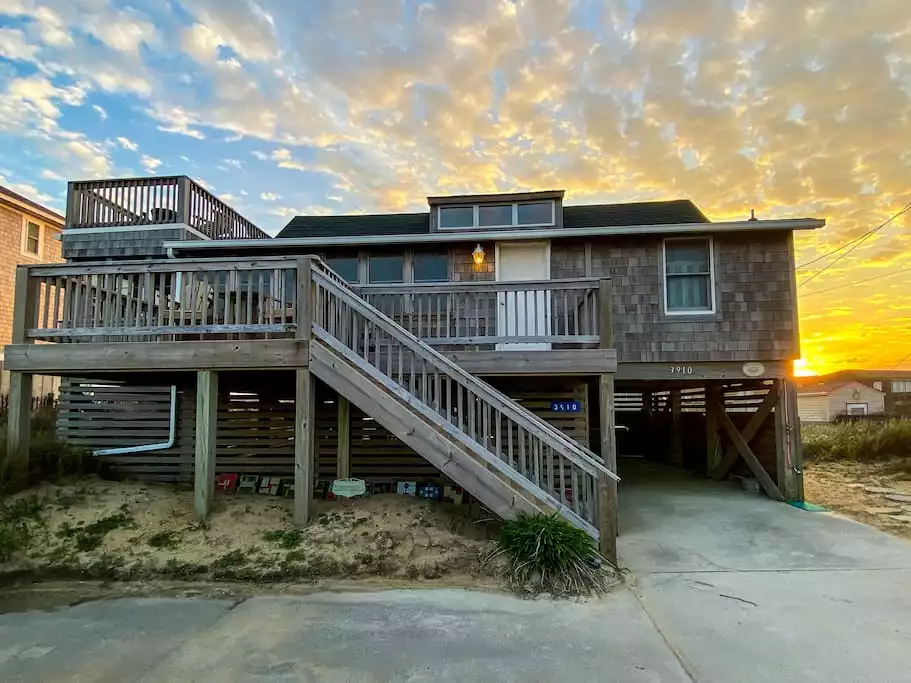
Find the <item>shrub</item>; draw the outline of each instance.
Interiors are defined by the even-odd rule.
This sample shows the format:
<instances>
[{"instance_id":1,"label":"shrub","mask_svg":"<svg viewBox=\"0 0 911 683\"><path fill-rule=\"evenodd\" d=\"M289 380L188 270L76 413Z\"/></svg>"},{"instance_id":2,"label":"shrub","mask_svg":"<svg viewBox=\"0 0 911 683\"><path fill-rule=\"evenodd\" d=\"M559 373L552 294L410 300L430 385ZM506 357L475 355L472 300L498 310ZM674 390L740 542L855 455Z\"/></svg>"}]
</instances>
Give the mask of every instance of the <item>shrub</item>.
<instances>
[{"instance_id":1,"label":"shrub","mask_svg":"<svg viewBox=\"0 0 911 683\"><path fill-rule=\"evenodd\" d=\"M802 429L802 436L805 458L809 461L834 461L843 460L867 462L896 460L898 468L911 471L911 420L894 419L886 421L855 421L821 425L805 425Z\"/></svg>"},{"instance_id":2,"label":"shrub","mask_svg":"<svg viewBox=\"0 0 911 683\"><path fill-rule=\"evenodd\" d=\"M28 546L38 527L43 525L44 521L42 517L43 503L37 496L33 495L28 497L19 498L0 507L0 562L8 560L12 555Z\"/></svg>"},{"instance_id":3,"label":"shrub","mask_svg":"<svg viewBox=\"0 0 911 683\"><path fill-rule=\"evenodd\" d=\"M30 481L48 480L53 481L65 476L90 474L97 472L97 460L89 449L58 438L55 433L56 413L53 408L42 408L32 415L29 459ZM1 416L0 421L0 453L6 454L6 416ZM5 471L0 473L0 493L8 492L14 482L9 482Z\"/></svg>"},{"instance_id":4,"label":"shrub","mask_svg":"<svg viewBox=\"0 0 911 683\"><path fill-rule=\"evenodd\" d=\"M577 528L556 513L549 515L537 514L531 515L520 512L515 519L504 521L494 544L494 549L489 559L501 557L506 559L506 580L512 590L522 593L535 593L546 592L556 595L578 595L604 592L605 576L597 559L597 549L593 540L586 532Z\"/></svg>"}]
</instances>

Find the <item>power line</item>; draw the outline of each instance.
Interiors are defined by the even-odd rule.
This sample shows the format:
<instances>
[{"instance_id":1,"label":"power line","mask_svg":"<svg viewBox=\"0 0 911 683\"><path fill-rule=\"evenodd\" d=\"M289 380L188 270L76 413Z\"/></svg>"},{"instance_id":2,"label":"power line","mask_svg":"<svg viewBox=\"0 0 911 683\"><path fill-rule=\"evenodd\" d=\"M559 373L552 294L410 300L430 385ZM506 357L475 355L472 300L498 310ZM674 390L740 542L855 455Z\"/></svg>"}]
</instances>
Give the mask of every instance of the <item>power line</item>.
<instances>
[{"instance_id":1,"label":"power line","mask_svg":"<svg viewBox=\"0 0 911 683\"><path fill-rule=\"evenodd\" d=\"M850 246L850 248L835 259L799 284L798 287L802 287L814 279L846 257L865 242L865 241L899 217L911 210L911 202L898 212L885 221L861 236L841 247L835 251L811 261L804 265L808 265Z\"/></svg>"},{"instance_id":2,"label":"power line","mask_svg":"<svg viewBox=\"0 0 911 683\"><path fill-rule=\"evenodd\" d=\"M911 359L911 352L910 352L891 367L889 370L893 370L897 368L901 365L906 361L910 359Z\"/></svg>"},{"instance_id":3,"label":"power line","mask_svg":"<svg viewBox=\"0 0 911 683\"><path fill-rule=\"evenodd\" d=\"M848 287L849 287L890 277L906 272L911 271L911 267L907 267L892 272L871 277L840 285L821 290L810 292L803 295L804 298L819 294L825 293Z\"/></svg>"}]
</instances>

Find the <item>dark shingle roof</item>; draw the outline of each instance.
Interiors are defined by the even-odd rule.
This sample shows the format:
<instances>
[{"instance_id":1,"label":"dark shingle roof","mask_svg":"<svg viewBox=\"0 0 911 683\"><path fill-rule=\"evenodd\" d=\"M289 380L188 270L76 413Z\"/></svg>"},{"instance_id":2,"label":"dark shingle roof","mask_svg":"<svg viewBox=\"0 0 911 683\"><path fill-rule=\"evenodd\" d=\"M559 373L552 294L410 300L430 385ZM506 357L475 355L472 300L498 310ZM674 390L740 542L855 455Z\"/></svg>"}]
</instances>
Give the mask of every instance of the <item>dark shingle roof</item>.
<instances>
[{"instance_id":1,"label":"dark shingle roof","mask_svg":"<svg viewBox=\"0 0 911 683\"><path fill-rule=\"evenodd\" d=\"M278 235L279 238L314 237L420 234L429 232L429 213L409 213L407 214L345 215L331 216L298 216L291 220Z\"/></svg>"},{"instance_id":2,"label":"dark shingle roof","mask_svg":"<svg viewBox=\"0 0 911 683\"><path fill-rule=\"evenodd\" d=\"M673 200L615 204L604 204L563 207L564 228L650 225L709 222L703 213L689 200ZM359 236L372 235L401 235L429 233L429 213L409 213L404 214L347 215L331 216L297 216L279 233L278 238Z\"/></svg>"},{"instance_id":3,"label":"dark shingle roof","mask_svg":"<svg viewBox=\"0 0 911 683\"><path fill-rule=\"evenodd\" d=\"M709 222L705 215L689 200L672 200L631 203L572 206L563 206L564 228L648 225Z\"/></svg>"}]
</instances>

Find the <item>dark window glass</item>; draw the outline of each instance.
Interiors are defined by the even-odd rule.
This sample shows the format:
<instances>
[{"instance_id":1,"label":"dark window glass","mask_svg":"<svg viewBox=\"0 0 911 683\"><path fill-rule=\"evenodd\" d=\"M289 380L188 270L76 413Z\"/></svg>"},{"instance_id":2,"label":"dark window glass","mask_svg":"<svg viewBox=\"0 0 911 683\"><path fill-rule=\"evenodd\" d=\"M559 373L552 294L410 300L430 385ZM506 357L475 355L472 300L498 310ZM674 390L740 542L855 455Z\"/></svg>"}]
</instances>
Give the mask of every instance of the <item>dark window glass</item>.
<instances>
[{"instance_id":1,"label":"dark window glass","mask_svg":"<svg viewBox=\"0 0 911 683\"><path fill-rule=\"evenodd\" d=\"M404 281L403 274L404 257L400 255L382 256L372 255L369 259L368 279L370 284L395 283L400 283Z\"/></svg>"},{"instance_id":2,"label":"dark window glass","mask_svg":"<svg viewBox=\"0 0 911 683\"><path fill-rule=\"evenodd\" d=\"M667 311L710 311L712 307L711 287L710 242L704 238L694 240L673 240L665 243L665 256L667 304Z\"/></svg>"},{"instance_id":3,"label":"dark window glass","mask_svg":"<svg viewBox=\"0 0 911 683\"><path fill-rule=\"evenodd\" d=\"M465 228L474 226L474 208L471 206L455 206L453 207L440 207L439 212L440 228Z\"/></svg>"},{"instance_id":4,"label":"dark window glass","mask_svg":"<svg viewBox=\"0 0 911 683\"><path fill-rule=\"evenodd\" d=\"M513 205L479 206L479 226L508 226L513 224Z\"/></svg>"},{"instance_id":5,"label":"dark window glass","mask_svg":"<svg viewBox=\"0 0 911 683\"><path fill-rule=\"evenodd\" d=\"M531 202L518 204L517 215L518 225L553 224L553 202L547 201L545 202Z\"/></svg>"},{"instance_id":6,"label":"dark window glass","mask_svg":"<svg viewBox=\"0 0 911 683\"><path fill-rule=\"evenodd\" d=\"M40 225L30 222L27 225L26 246L26 250L30 253L37 255L39 253L40 239Z\"/></svg>"},{"instance_id":7,"label":"dark window glass","mask_svg":"<svg viewBox=\"0 0 911 683\"><path fill-rule=\"evenodd\" d=\"M415 253L413 260L413 270L414 282L446 282L449 278L449 260L448 255L444 254L424 253Z\"/></svg>"},{"instance_id":8,"label":"dark window glass","mask_svg":"<svg viewBox=\"0 0 911 683\"><path fill-rule=\"evenodd\" d=\"M359 263L357 257L331 257L327 259L327 266L349 283L357 283L359 280Z\"/></svg>"}]
</instances>

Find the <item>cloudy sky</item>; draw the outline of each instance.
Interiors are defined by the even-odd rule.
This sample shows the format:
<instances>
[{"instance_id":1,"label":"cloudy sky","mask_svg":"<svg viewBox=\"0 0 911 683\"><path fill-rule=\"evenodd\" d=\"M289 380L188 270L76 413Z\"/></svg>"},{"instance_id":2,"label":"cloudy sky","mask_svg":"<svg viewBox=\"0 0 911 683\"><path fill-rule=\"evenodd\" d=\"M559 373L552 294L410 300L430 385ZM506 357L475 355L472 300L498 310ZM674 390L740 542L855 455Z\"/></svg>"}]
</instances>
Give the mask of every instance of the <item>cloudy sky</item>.
<instances>
[{"instance_id":1,"label":"cloudy sky","mask_svg":"<svg viewBox=\"0 0 911 683\"><path fill-rule=\"evenodd\" d=\"M427 194L566 188L569 203L691 197L713 220L745 218L754 207L760 217L827 217L827 229L798 237L799 272L804 368L821 372L845 366L911 367L911 211L892 222L833 265L836 256L815 260L882 223L911 201L911 14L904 0L238 0L0 0L0 183L61 209L66 178L158 174L191 174L273 234L297 213L422 210Z\"/></svg>"}]
</instances>

